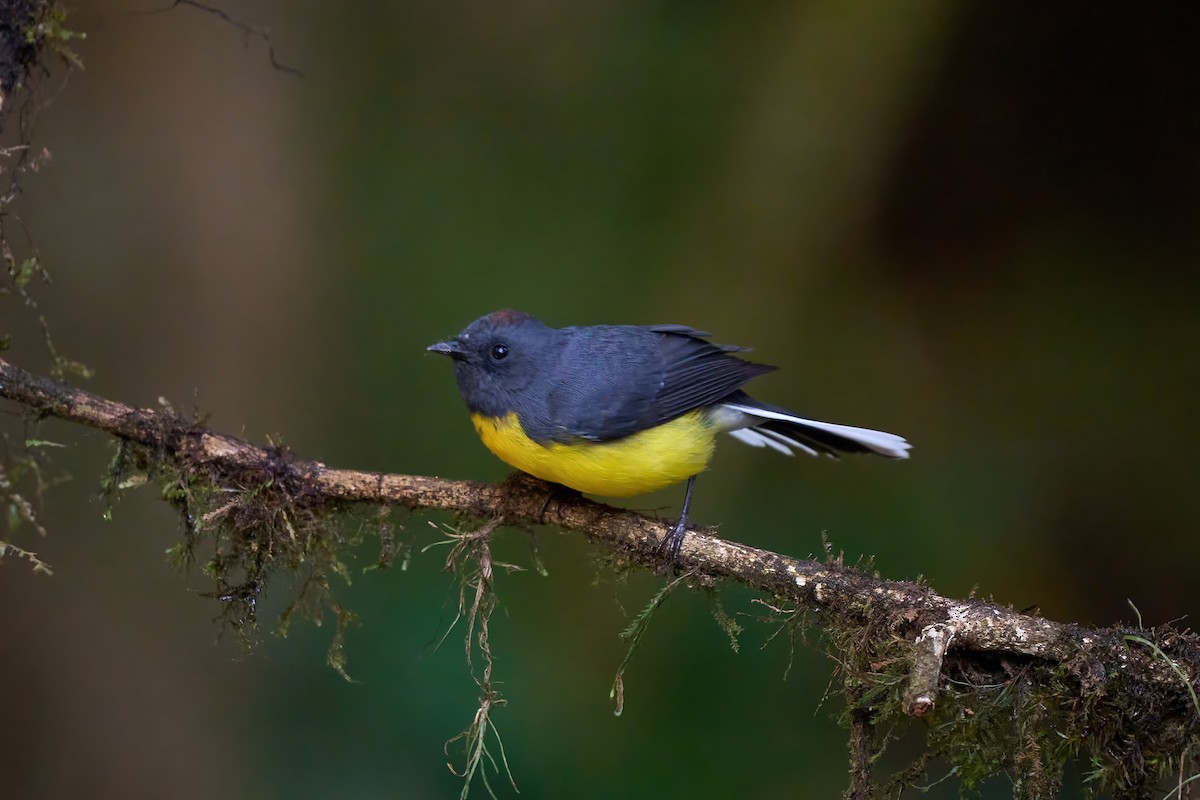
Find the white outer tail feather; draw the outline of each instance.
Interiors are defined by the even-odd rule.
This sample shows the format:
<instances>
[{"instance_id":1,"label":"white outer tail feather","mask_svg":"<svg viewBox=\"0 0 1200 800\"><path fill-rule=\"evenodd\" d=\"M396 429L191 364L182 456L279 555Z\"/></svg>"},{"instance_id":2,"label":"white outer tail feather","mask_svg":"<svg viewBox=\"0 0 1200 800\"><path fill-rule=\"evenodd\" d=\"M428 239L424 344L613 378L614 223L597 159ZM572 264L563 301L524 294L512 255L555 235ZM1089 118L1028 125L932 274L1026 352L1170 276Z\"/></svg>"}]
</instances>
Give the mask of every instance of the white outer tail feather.
<instances>
[{"instance_id":1,"label":"white outer tail feather","mask_svg":"<svg viewBox=\"0 0 1200 800\"><path fill-rule=\"evenodd\" d=\"M748 445L760 448L765 446L788 456L795 456L794 450L799 450L814 456L819 456L818 452L809 447L776 432L751 428L744 428L728 431L730 435Z\"/></svg>"},{"instance_id":2,"label":"white outer tail feather","mask_svg":"<svg viewBox=\"0 0 1200 800\"><path fill-rule=\"evenodd\" d=\"M815 450L779 432L753 427L755 418L781 421L825 431L852 440L882 455L902 459L908 458L911 446L904 438L894 434L876 430L806 419L797 416L735 403L724 403L722 408L741 413L745 417L744 424L748 426L727 431L733 436L744 443L756 447L766 446L789 455L793 454L790 447L814 455L819 455Z\"/></svg>"}]
</instances>

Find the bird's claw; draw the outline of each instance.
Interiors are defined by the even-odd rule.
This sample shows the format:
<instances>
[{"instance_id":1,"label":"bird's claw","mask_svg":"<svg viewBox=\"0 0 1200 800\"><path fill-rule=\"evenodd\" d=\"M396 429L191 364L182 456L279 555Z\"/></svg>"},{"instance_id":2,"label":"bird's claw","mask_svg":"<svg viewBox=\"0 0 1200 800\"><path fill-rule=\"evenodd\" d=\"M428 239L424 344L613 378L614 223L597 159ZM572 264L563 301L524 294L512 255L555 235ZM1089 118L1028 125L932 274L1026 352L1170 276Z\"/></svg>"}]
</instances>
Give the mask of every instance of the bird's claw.
<instances>
[{"instance_id":1,"label":"bird's claw","mask_svg":"<svg viewBox=\"0 0 1200 800\"><path fill-rule=\"evenodd\" d=\"M687 518L681 518L667 533L657 547L656 552L662 558L662 562L655 571L659 574L667 574L678 575L680 571L678 557L687 529Z\"/></svg>"}]
</instances>

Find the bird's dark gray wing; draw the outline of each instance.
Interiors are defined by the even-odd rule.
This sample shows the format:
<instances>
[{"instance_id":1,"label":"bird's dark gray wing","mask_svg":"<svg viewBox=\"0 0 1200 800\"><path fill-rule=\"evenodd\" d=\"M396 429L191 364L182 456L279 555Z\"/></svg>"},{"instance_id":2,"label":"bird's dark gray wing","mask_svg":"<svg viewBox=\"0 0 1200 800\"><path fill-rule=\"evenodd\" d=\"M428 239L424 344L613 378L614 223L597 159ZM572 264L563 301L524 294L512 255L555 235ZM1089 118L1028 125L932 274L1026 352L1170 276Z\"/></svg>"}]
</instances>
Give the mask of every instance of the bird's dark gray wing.
<instances>
[{"instance_id":1,"label":"bird's dark gray wing","mask_svg":"<svg viewBox=\"0 0 1200 800\"><path fill-rule=\"evenodd\" d=\"M693 410L717 403L736 391L751 379L772 371L775 367L746 361L730 354L747 348L713 344L692 335L667 334L660 338L659 349L664 369L663 385L656 394L654 404L654 424L660 424Z\"/></svg>"},{"instance_id":2,"label":"bird's dark gray wing","mask_svg":"<svg viewBox=\"0 0 1200 800\"><path fill-rule=\"evenodd\" d=\"M606 441L621 438L668 421L690 411L716 403L753 378L775 368L745 361L729 354L742 348L713 344L701 338L707 334L679 325L651 326L597 326L573 329L557 371L560 379L548 396L548 409L555 428L551 438L561 441L572 438Z\"/></svg>"}]
</instances>

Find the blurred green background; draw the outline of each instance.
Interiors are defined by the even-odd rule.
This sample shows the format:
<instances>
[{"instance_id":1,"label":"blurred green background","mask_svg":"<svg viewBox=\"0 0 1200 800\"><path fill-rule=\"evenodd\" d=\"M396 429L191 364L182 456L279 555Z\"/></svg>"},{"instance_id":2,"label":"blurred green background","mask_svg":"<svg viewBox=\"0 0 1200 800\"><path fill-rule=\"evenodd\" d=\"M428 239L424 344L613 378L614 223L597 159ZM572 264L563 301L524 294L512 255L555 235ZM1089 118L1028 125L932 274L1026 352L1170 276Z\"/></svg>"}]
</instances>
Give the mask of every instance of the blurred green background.
<instances>
[{"instance_id":1,"label":"blurred green background","mask_svg":"<svg viewBox=\"0 0 1200 800\"><path fill-rule=\"evenodd\" d=\"M47 82L35 141L53 154L15 207L56 282L35 292L62 350L97 369L89 389L134 404L202 408L214 427L264 443L269 436L330 465L493 481L507 472L475 439L446 364L422 349L496 307L523 308L551 324L680 322L705 329L784 369L755 382L754 394L817 418L897 431L915 443L912 461L787 459L726 441L699 485L693 516L731 538L802 557L819 550L822 530L852 559L871 554L885 577L926 576L945 595L979 593L1062 620L1098 625L1132 621L1131 598L1149 625L1196 612L1196 392L1200 382L1200 13L1194 4L871 3L392 3L242 2L228 10L270 32L278 57L305 77L273 70L263 43L191 7L147 14L167 3L78 1L71 16L87 71ZM173 573L162 554L180 535L176 519L148 490L131 494L104 523L97 483L111 452L104 436L47 422L42 436L71 443L56 462L74 478L45 496L46 539L17 535L56 568L49 579L10 559L0 570L0 797L446 798L459 792L442 745L470 723L478 695L463 658L461 627L435 646L454 616L458 587L439 550L415 556L409 569L360 574L339 595L362 619L348 637L350 684L323 664L331 629L300 626L245 657L220 630L203 579ZM702 596L677 592L660 612L626 675L626 713L615 719L607 691L625 649L617 634L662 583L648 574L617 581L581 537L543 529L536 540L550 575L501 575L491 640L505 706L494 714L523 797L837 797L845 787L847 754L836 701L820 702L835 665L810 644L791 653L744 591L724 590L724 606L747 626L735 655ZM45 370L35 314L4 299L0 330L17 336L9 361ZM510 529L496 543L498 557L528 566L528 536ZM438 538L433 515L397 516L418 548ZM894 770L921 744L917 725L880 763ZM681 487L627 504L675 514ZM923 796L957 797L953 778ZM997 779L983 796L1008 797L1011 786Z\"/></svg>"}]
</instances>

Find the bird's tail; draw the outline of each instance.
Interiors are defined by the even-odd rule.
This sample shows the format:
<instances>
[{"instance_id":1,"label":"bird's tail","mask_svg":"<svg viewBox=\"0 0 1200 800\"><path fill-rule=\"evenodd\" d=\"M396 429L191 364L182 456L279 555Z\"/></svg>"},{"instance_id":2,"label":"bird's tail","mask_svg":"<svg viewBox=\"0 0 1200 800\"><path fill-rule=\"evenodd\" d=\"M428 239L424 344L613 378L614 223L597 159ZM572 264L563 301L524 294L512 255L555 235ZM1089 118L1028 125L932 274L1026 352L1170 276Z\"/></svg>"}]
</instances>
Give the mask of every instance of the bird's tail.
<instances>
[{"instance_id":1,"label":"bird's tail","mask_svg":"<svg viewBox=\"0 0 1200 800\"><path fill-rule=\"evenodd\" d=\"M842 453L875 453L888 457L901 459L908 458L910 445L904 438L894 434L875 430L801 418L781 408L760 403L739 392L740 398L722 404L723 409L743 415L743 426L729 431L732 436L747 444L757 447L769 447L790 456L797 450L813 455L824 454L835 458Z\"/></svg>"}]
</instances>

